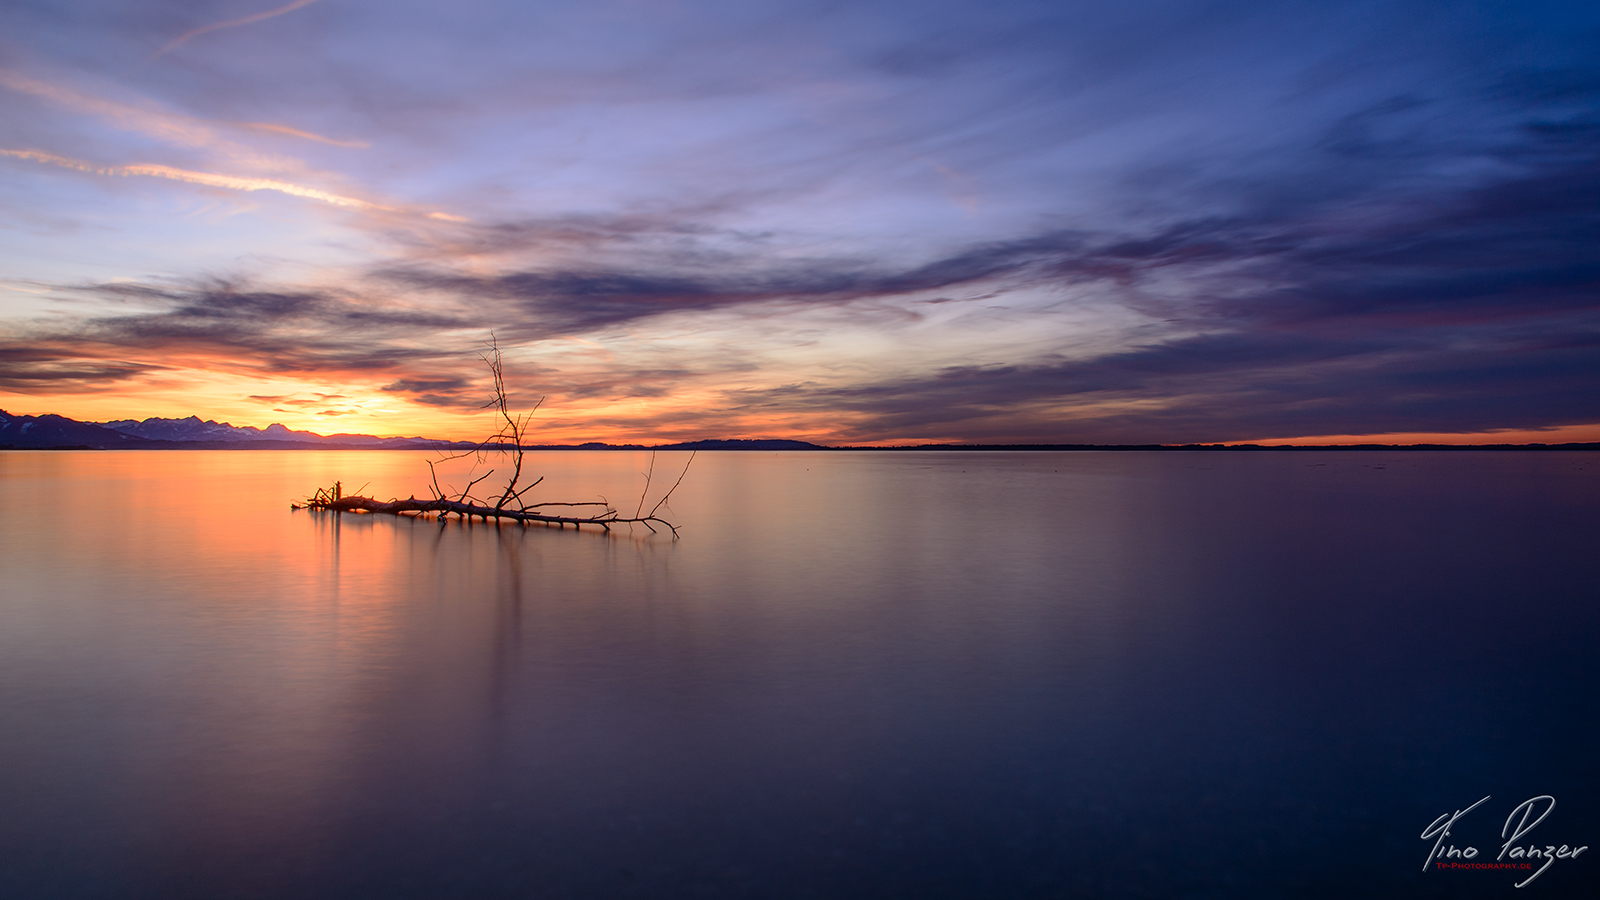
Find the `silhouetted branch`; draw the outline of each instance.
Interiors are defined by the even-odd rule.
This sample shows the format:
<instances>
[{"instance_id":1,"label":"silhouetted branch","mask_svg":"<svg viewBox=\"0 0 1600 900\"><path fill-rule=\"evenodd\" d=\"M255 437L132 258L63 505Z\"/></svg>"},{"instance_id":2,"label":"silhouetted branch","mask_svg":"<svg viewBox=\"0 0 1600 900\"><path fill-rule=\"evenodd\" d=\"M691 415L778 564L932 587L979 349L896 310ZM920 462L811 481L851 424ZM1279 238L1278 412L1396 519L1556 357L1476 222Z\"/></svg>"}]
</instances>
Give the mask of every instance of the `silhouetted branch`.
<instances>
[{"instance_id":1,"label":"silhouetted branch","mask_svg":"<svg viewBox=\"0 0 1600 900\"><path fill-rule=\"evenodd\" d=\"M662 506L666 504L672 494L682 482L687 473L689 467L698 451L692 450L683 470L671 489L660 499L650 512L651 518Z\"/></svg>"},{"instance_id":2,"label":"silhouetted branch","mask_svg":"<svg viewBox=\"0 0 1600 900\"><path fill-rule=\"evenodd\" d=\"M483 504L444 499L420 500L414 497L384 502L366 497L338 497L333 489L318 489L316 493L303 504L294 504L291 508L343 512L385 513L399 515L405 513L437 513L441 519L452 513L464 518L480 517L486 521L491 519L564 525L598 525L608 531L613 525L638 523L655 530L653 524L664 526L676 537L679 532L673 523L654 515L623 517L607 504L593 503L541 504L548 506L605 506L605 511L592 516L559 516L524 510L503 509Z\"/></svg>"},{"instance_id":3,"label":"silhouetted branch","mask_svg":"<svg viewBox=\"0 0 1600 900\"><path fill-rule=\"evenodd\" d=\"M645 477L645 483L641 494L635 515L642 514L642 508L648 494L651 481L653 474L653 470L656 457L656 451L652 450L649 465Z\"/></svg>"}]
</instances>

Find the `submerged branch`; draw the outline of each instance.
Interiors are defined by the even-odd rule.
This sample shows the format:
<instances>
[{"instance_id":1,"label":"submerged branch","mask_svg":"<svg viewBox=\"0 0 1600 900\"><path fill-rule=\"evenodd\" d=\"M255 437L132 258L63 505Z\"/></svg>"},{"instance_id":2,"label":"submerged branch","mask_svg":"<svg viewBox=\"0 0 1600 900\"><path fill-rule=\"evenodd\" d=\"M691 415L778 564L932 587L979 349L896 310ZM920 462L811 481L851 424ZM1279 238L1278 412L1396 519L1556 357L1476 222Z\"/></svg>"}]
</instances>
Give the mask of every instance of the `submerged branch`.
<instances>
[{"instance_id":1,"label":"submerged branch","mask_svg":"<svg viewBox=\"0 0 1600 900\"><path fill-rule=\"evenodd\" d=\"M302 504L291 504L291 508L341 512L384 513L398 515L405 513L437 513L442 522L451 513L464 518L480 517L487 521L491 519L564 525L597 525L609 531L612 525L641 523L655 532L655 525L665 526L676 538L678 531L672 523L653 514L622 518L618 511L603 503L543 503L535 506L604 506L606 511L590 516L560 516L530 511L535 507L514 510L491 506L484 503L445 499L422 500L414 497L386 502L367 497L339 495L338 483L332 489L320 489Z\"/></svg>"}]
</instances>

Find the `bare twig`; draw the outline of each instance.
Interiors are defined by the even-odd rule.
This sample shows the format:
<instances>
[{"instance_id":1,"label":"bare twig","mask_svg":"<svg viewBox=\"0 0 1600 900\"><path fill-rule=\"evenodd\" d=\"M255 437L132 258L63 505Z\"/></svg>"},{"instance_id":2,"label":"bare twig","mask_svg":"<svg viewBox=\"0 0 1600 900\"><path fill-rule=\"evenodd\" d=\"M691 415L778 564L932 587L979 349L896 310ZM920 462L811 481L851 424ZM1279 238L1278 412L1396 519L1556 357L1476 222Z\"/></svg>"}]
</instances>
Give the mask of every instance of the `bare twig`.
<instances>
[{"instance_id":1,"label":"bare twig","mask_svg":"<svg viewBox=\"0 0 1600 900\"><path fill-rule=\"evenodd\" d=\"M528 505L525 509L533 509L551 506L565 506L569 507L586 506L601 506L610 509L609 503L602 501L576 502L560 502L549 501Z\"/></svg>"},{"instance_id":2,"label":"bare twig","mask_svg":"<svg viewBox=\"0 0 1600 900\"><path fill-rule=\"evenodd\" d=\"M496 470L490 469L481 476L469 482L467 486L462 491L459 500L465 501L471 498L469 493L472 487L489 477Z\"/></svg>"},{"instance_id":3,"label":"bare twig","mask_svg":"<svg viewBox=\"0 0 1600 900\"><path fill-rule=\"evenodd\" d=\"M513 462L513 470L504 490L495 505L496 510L503 508L521 492L516 489L521 475L524 459L523 444L527 426L534 412L542 405L544 398L540 398L529 412L520 416L510 413L509 396L505 385L503 357L495 336L492 331L488 351L479 355L491 370L494 386L494 397L484 407L496 409L502 421L496 433L488 440L503 443L509 440Z\"/></svg>"},{"instance_id":4,"label":"bare twig","mask_svg":"<svg viewBox=\"0 0 1600 900\"><path fill-rule=\"evenodd\" d=\"M654 464L656 459L656 451L652 450L650 460L649 466L645 475L645 482L637 508L635 515L639 515L642 510L643 505L647 497L653 473Z\"/></svg>"},{"instance_id":5,"label":"bare twig","mask_svg":"<svg viewBox=\"0 0 1600 900\"><path fill-rule=\"evenodd\" d=\"M517 501L522 508L526 508L526 506L521 504L521 495L536 486L545 479L541 476L530 484L518 490L511 495L511 499Z\"/></svg>"},{"instance_id":6,"label":"bare twig","mask_svg":"<svg viewBox=\"0 0 1600 900\"><path fill-rule=\"evenodd\" d=\"M671 489L666 493L650 511L649 518L653 518L659 509L666 504L672 494L682 482L687 473L689 467L698 451L692 450L683 470Z\"/></svg>"}]
</instances>

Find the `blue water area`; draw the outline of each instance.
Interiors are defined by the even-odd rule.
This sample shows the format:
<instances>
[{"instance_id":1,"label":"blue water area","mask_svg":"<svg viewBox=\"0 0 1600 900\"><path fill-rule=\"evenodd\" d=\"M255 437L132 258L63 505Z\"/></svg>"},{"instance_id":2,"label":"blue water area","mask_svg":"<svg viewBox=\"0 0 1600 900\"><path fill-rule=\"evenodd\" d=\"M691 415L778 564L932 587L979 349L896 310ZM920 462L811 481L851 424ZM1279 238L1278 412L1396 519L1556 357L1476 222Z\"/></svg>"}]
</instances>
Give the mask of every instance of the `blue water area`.
<instances>
[{"instance_id":1,"label":"blue water area","mask_svg":"<svg viewBox=\"0 0 1600 900\"><path fill-rule=\"evenodd\" d=\"M1522 890L1529 871L1427 868L1430 822L1489 797L1455 823L1443 845L1493 863L1516 805L1546 795L1555 806L1518 846L1599 845L1600 454L1571 452L700 453L665 510L683 537L291 511L288 501L338 477L391 497L421 490L427 467L414 453L0 453L0 896L33 898L958 897L1594 897L1600 851L1558 860ZM639 503L646 454L536 453L551 498ZM662 454L656 465L675 477L687 454Z\"/></svg>"}]
</instances>

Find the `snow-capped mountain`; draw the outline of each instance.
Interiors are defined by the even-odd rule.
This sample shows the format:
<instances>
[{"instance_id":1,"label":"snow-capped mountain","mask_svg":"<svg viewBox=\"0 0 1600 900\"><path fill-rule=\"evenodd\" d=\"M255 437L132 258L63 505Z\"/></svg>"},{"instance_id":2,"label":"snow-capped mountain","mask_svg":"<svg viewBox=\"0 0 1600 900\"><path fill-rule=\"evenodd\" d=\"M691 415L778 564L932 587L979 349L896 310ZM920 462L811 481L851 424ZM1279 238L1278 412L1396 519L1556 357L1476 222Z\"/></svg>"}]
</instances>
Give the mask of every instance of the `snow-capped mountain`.
<instances>
[{"instance_id":1,"label":"snow-capped mountain","mask_svg":"<svg viewBox=\"0 0 1600 900\"><path fill-rule=\"evenodd\" d=\"M157 418L116 420L97 424L120 433L149 440L181 442L204 441L249 442L268 441L281 442L285 441L315 444L369 445L375 447L408 446L420 443L432 445L438 442L418 437L381 438L369 435L351 434L318 435L312 432L292 430L281 424L273 424L263 428L248 426L234 426L228 423L200 419L197 415L181 419Z\"/></svg>"},{"instance_id":2,"label":"snow-capped mountain","mask_svg":"<svg viewBox=\"0 0 1600 900\"><path fill-rule=\"evenodd\" d=\"M39 416L15 415L0 411L0 447L41 448L47 447L86 446L98 447L135 445L141 443L138 439L91 423L86 423L51 414Z\"/></svg>"},{"instance_id":3,"label":"snow-capped mountain","mask_svg":"<svg viewBox=\"0 0 1600 900\"><path fill-rule=\"evenodd\" d=\"M241 441L266 439L289 440L320 440L320 436L307 432L294 432L281 425L271 425L266 430L248 426L238 427L210 420L201 420L197 415L182 419L150 418L141 421L129 419L97 423L103 427L125 434L153 440L182 441L206 440Z\"/></svg>"}]
</instances>

